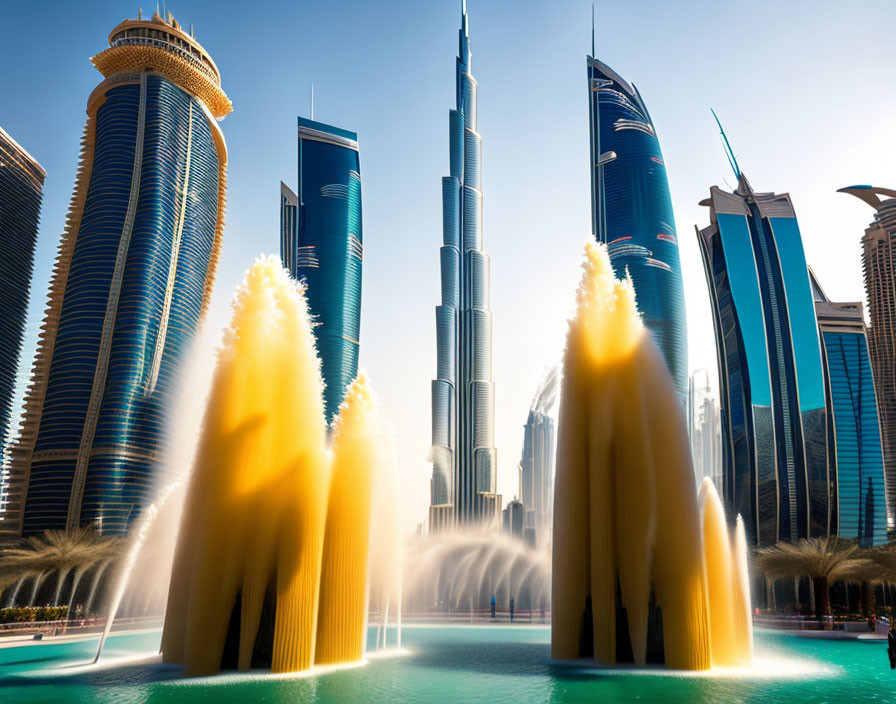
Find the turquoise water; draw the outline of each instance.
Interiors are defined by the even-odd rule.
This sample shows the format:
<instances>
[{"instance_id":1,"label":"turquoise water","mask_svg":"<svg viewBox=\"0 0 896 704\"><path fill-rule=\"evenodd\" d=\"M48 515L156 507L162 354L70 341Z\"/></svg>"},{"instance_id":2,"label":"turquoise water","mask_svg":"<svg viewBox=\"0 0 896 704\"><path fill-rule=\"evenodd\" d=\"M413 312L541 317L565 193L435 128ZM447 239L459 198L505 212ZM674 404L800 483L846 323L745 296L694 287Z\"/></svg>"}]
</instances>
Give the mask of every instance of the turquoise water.
<instances>
[{"instance_id":1,"label":"turquoise water","mask_svg":"<svg viewBox=\"0 0 896 704\"><path fill-rule=\"evenodd\" d=\"M108 665L97 668L88 665L96 648L96 640L0 648L0 700L1 704L54 702L76 703L209 702L476 702L524 704L528 702L770 702L797 701L810 703L871 702L896 702L896 672L889 669L884 641L824 641L777 633L756 634L757 665L749 671L698 676L669 674L664 671L599 670L588 666L555 664L549 660L550 631L546 628L489 626L473 627L435 627L407 627L403 633L403 651L374 656L366 665L303 676L272 676L264 673L232 674L197 680L182 680L177 669L161 665L153 654L159 643L159 632L112 635L103 656Z\"/></svg>"}]
</instances>

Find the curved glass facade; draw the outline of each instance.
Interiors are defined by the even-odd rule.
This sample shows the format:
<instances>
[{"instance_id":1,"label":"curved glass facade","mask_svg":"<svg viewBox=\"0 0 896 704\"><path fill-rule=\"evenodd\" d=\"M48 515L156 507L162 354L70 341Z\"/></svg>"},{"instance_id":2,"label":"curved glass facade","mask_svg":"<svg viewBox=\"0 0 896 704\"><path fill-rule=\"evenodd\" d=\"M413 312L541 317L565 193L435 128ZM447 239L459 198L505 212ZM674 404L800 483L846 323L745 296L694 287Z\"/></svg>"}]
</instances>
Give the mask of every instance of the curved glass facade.
<instances>
[{"instance_id":1,"label":"curved glass facade","mask_svg":"<svg viewBox=\"0 0 896 704\"><path fill-rule=\"evenodd\" d=\"M634 285L638 307L665 358L683 406L687 404L688 383L686 318L677 238L666 170L655 129L640 94L613 70L598 60L588 56L590 139L590 165L592 185L592 231L597 240L606 244L617 278L630 274ZM616 157L601 166L600 155L614 152Z\"/></svg>"},{"instance_id":2,"label":"curved glass facade","mask_svg":"<svg viewBox=\"0 0 896 704\"><path fill-rule=\"evenodd\" d=\"M222 232L226 151L219 126L205 104L161 72L114 73L93 92L89 105L82 165L50 293L50 301L26 406L23 436L15 451L13 479L23 499L19 520L24 535L47 529L64 529L92 523L105 533L124 533L150 499L162 447L166 411L172 399L179 364L191 342L208 301Z\"/></svg>"},{"instance_id":3,"label":"curved glass facade","mask_svg":"<svg viewBox=\"0 0 896 704\"><path fill-rule=\"evenodd\" d=\"M463 8L456 73L457 108L449 112L449 175L442 180L443 210L443 243L440 253L441 275L441 305L436 307L437 354L437 377L432 383L432 459L431 502L433 506L453 504L453 520L462 524L481 519L483 502L477 499L478 494L495 494L496 452L494 446L494 386L491 367L492 316L489 307L489 258L482 247L481 137L477 131L477 84L471 73L471 59L466 12Z\"/></svg>"},{"instance_id":4,"label":"curved glass facade","mask_svg":"<svg viewBox=\"0 0 896 704\"><path fill-rule=\"evenodd\" d=\"M831 529L831 482L824 372L811 288L799 230L788 195L755 194L743 176L734 194L711 188L711 226L698 233L713 307L719 365L723 446L723 492L728 505L743 517L754 545L828 534Z\"/></svg>"},{"instance_id":5,"label":"curved glass facade","mask_svg":"<svg viewBox=\"0 0 896 704\"><path fill-rule=\"evenodd\" d=\"M5 472L6 466L5 448L11 434L10 420L16 391L16 379L26 319L45 172L39 164L0 127L0 300L4 301L0 309L0 451L0 466ZM5 474L0 474L0 520L2 516L5 500Z\"/></svg>"},{"instance_id":6,"label":"curved glass facade","mask_svg":"<svg viewBox=\"0 0 896 704\"><path fill-rule=\"evenodd\" d=\"M886 544L887 534L883 454L876 396L861 303L834 303L824 300L815 303L822 340L828 392L828 409L834 448L836 483L835 501L832 506L832 525L840 536L857 540L862 547Z\"/></svg>"},{"instance_id":7,"label":"curved glass facade","mask_svg":"<svg viewBox=\"0 0 896 704\"><path fill-rule=\"evenodd\" d=\"M335 417L348 386L358 373L363 246L362 226L360 160L356 133L298 117L298 194L293 194L281 184L281 259L293 277L304 280L307 286L306 297L315 322L314 331L325 389L324 394L327 423Z\"/></svg>"}]
</instances>

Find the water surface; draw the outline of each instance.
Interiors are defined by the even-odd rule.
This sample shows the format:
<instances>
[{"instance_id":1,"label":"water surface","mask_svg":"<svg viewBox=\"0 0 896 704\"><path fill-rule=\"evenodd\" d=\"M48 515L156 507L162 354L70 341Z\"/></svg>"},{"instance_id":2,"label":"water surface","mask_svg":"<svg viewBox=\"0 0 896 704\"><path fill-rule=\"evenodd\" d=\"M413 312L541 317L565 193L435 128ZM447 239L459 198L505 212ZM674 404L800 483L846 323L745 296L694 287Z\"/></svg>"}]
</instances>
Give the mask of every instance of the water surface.
<instances>
[{"instance_id":1,"label":"water surface","mask_svg":"<svg viewBox=\"0 0 896 704\"><path fill-rule=\"evenodd\" d=\"M755 636L758 665L750 670L707 674L673 674L663 670L602 670L583 664L559 664L549 661L550 630L546 627L504 626L405 627L402 651L373 655L365 665L298 676L274 676L265 673L231 674L195 680L183 680L178 669L160 664L157 654L159 631L111 635L99 667L90 665L98 639L0 648L0 703L51 703L236 702L476 702L525 704L529 702L772 702L797 701L810 703L871 702L896 702L896 671L890 670L884 641L834 641L810 639L788 634L760 632Z\"/></svg>"}]
</instances>

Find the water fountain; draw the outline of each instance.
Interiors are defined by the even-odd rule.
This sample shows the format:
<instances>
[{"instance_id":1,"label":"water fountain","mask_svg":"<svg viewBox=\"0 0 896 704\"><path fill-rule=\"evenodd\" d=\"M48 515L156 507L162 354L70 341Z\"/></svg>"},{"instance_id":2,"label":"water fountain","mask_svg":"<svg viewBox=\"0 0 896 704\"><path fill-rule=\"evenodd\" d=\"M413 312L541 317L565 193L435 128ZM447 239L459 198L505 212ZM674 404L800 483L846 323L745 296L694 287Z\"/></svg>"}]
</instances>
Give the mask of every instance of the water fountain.
<instances>
[{"instance_id":1,"label":"water fountain","mask_svg":"<svg viewBox=\"0 0 896 704\"><path fill-rule=\"evenodd\" d=\"M726 649L712 634L711 623L729 623L750 605L740 557L733 558L723 519L714 518L714 492L704 492L709 512L701 523L683 414L664 360L638 315L631 279L616 280L605 247L588 240L575 317L570 321L564 365L555 485L552 609L552 657L567 660L591 655L600 664L660 662L673 669L702 670L717 662L739 661L749 650L748 635L739 629ZM739 579L732 581L733 562ZM709 540L704 554L704 534Z\"/></svg>"},{"instance_id":2,"label":"water fountain","mask_svg":"<svg viewBox=\"0 0 896 704\"><path fill-rule=\"evenodd\" d=\"M497 531L450 531L403 543L394 500L397 482L369 387L363 376L354 383L329 438L322 419L317 367L301 295L274 261L257 262L235 300L233 323L220 350L208 404L197 391L205 414L196 459L173 462L160 481L155 506L134 528L143 545L131 544L115 578L109 561L83 573L81 591L121 598L121 612L159 611L160 591L169 605L162 643L163 658L184 668L159 667L156 630L113 631L101 662L91 664L94 642L56 641L43 660L20 648L0 649L0 687L9 701L31 701L36 683L53 684L55 697L69 701L121 701L121 697L346 701L498 700L511 689L519 701L545 701L560 691L574 699L629 700L632 696L683 701L799 697L806 701L829 701L874 676L868 657L854 657L849 663L851 682L838 683L841 644L812 643L813 650L832 645L820 660L794 653L801 639L760 634L760 654L752 661L745 536L741 521L732 532L711 482L695 493L678 406L659 357L637 321L632 291L613 279L602 251L590 247L585 278L567 356L561 419L554 554ZM401 554L405 552L405 605L419 623L405 633L407 646L388 664L363 651L365 633L379 645L396 643L390 625L401 620ZM578 658L584 646L600 656L610 640L617 661L646 662L660 654L668 668L713 668L688 674L661 668L599 670ZM536 624L515 630L491 622L487 608L492 594L506 607L513 598L518 610L554 618L550 631ZM192 458L198 426L173 409L171 426L185 432L184 456ZM243 673L183 681L181 676L217 673L220 668L260 667L287 674ZM333 676L322 674L356 664L364 656L370 665ZM587 482L585 491L561 487L569 478ZM612 590L609 603L597 598L596 587ZM27 597L33 582L20 579L17 588ZM555 657L577 661L571 665L547 660L549 646ZM612 631L597 615L613 617ZM574 572L585 582L564 581ZM448 610L451 625L439 625Z\"/></svg>"},{"instance_id":3,"label":"water fountain","mask_svg":"<svg viewBox=\"0 0 896 704\"><path fill-rule=\"evenodd\" d=\"M498 603L506 605L513 598L517 606L540 610L550 604L550 552L533 548L517 538L487 530L458 530L434 534L413 542L408 549L407 567L404 578L406 599L410 609L426 614L460 612L488 608L491 596L495 596Z\"/></svg>"},{"instance_id":4,"label":"water fountain","mask_svg":"<svg viewBox=\"0 0 896 704\"><path fill-rule=\"evenodd\" d=\"M372 509L371 498L392 499L372 490L379 483L393 485L383 423L379 420L367 380L360 374L349 390L332 432L332 447L328 449L322 401L322 386L309 315L302 291L273 257L255 262L234 299L232 323L218 356L200 442L184 506L171 577L161 648L165 662L183 664L185 675L212 675L223 666L270 666L275 673L309 669L313 663L357 661L363 653L371 514L395 514L394 507L381 504ZM387 596L395 590L384 584L379 592Z\"/></svg>"}]
</instances>

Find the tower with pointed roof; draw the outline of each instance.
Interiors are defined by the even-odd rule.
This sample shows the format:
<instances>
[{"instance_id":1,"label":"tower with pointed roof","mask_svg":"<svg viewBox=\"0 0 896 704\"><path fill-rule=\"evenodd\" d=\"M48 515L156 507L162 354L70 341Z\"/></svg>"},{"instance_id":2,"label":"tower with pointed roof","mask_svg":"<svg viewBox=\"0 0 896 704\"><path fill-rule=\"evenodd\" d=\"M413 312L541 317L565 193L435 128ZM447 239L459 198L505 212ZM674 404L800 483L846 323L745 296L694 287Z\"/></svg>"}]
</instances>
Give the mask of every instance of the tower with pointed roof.
<instances>
[{"instance_id":1,"label":"tower with pointed roof","mask_svg":"<svg viewBox=\"0 0 896 704\"><path fill-rule=\"evenodd\" d=\"M836 533L832 520L832 483L824 368L812 290L800 230L789 194L756 193L738 168L738 187L732 194L713 185L709 198L700 203L710 208L710 225L697 232L711 300L718 358L723 467L721 492L732 515L742 515L751 544L761 546Z\"/></svg>"},{"instance_id":2,"label":"tower with pointed roof","mask_svg":"<svg viewBox=\"0 0 896 704\"><path fill-rule=\"evenodd\" d=\"M589 98L591 198L593 237L606 245L617 277L630 276L634 286L639 311L663 354L683 407L688 407L688 360L686 316L678 242L666 169L655 127L638 90L607 65L594 57L594 34L592 25L592 55L586 58Z\"/></svg>"},{"instance_id":3,"label":"tower with pointed roof","mask_svg":"<svg viewBox=\"0 0 896 704\"><path fill-rule=\"evenodd\" d=\"M496 451L494 445L494 383L492 379L492 316L489 306L489 258L483 248L482 222L481 137L477 130L477 83L471 71L471 53L465 0L462 7L458 57L456 63L456 108L449 111L449 176L442 178L443 232L440 254L441 276L441 302L436 308L437 374L432 383L432 455L431 506L452 514L454 523L461 525L481 521L488 505L501 498L495 496Z\"/></svg>"}]
</instances>

